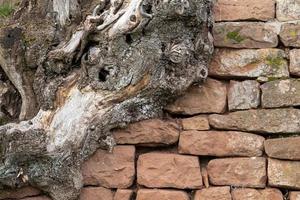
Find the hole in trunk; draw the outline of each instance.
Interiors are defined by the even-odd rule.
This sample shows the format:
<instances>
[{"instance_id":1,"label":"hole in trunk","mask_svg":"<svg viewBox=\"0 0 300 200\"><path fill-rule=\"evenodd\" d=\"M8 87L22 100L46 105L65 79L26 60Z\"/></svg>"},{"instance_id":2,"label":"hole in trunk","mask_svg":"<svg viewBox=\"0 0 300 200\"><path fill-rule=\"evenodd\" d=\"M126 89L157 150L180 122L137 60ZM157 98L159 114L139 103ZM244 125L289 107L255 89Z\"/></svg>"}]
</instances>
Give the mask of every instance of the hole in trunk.
<instances>
[{"instance_id":1,"label":"hole in trunk","mask_svg":"<svg viewBox=\"0 0 300 200\"><path fill-rule=\"evenodd\" d=\"M125 40L127 44L131 44L133 41L133 40L130 34L128 34L124 37L126 37Z\"/></svg>"},{"instance_id":2,"label":"hole in trunk","mask_svg":"<svg viewBox=\"0 0 300 200\"><path fill-rule=\"evenodd\" d=\"M105 69L100 69L98 76L100 82L105 82L107 79L108 74L109 76L109 71Z\"/></svg>"}]
</instances>

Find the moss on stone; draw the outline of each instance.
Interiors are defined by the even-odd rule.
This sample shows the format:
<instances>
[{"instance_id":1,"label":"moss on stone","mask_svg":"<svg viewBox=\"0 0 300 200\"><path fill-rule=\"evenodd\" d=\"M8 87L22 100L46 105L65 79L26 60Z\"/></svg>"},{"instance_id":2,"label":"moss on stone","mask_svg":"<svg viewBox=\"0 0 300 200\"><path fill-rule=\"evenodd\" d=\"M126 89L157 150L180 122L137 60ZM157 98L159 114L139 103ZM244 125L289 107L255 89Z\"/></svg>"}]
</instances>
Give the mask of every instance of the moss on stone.
<instances>
[{"instance_id":1,"label":"moss on stone","mask_svg":"<svg viewBox=\"0 0 300 200\"><path fill-rule=\"evenodd\" d=\"M226 36L228 40L229 39L233 40L239 43L243 41L245 39L240 35L239 31L231 31L233 32L228 32Z\"/></svg>"},{"instance_id":2,"label":"moss on stone","mask_svg":"<svg viewBox=\"0 0 300 200\"><path fill-rule=\"evenodd\" d=\"M14 6L10 3L2 3L4 4L0 5L0 16L1 18L5 18L9 16L13 13L14 9Z\"/></svg>"},{"instance_id":3,"label":"moss on stone","mask_svg":"<svg viewBox=\"0 0 300 200\"><path fill-rule=\"evenodd\" d=\"M280 57L274 57L268 56L266 59L266 64L267 64L273 67L274 68L278 69L284 62L284 59Z\"/></svg>"},{"instance_id":4,"label":"moss on stone","mask_svg":"<svg viewBox=\"0 0 300 200\"><path fill-rule=\"evenodd\" d=\"M291 37L297 37L298 34L296 30L290 30L289 34L290 34Z\"/></svg>"}]
</instances>

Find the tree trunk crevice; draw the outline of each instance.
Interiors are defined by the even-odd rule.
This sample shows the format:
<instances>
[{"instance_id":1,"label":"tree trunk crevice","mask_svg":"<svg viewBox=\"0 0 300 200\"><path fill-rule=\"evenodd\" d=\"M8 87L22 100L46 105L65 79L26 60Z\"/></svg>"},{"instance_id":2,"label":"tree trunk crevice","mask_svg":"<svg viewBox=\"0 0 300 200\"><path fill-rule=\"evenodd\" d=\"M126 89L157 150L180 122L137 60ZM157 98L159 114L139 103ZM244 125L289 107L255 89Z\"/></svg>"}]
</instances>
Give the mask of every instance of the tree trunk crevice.
<instances>
[{"instance_id":1,"label":"tree trunk crevice","mask_svg":"<svg viewBox=\"0 0 300 200\"><path fill-rule=\"evenodd\" d=\"M0 126L0 187L18 187L29 184L39 188L46 192L55 200L77 200L82 184L80 169L82 162L95 152L97 148L113 149L114 141L110 133L111 129L125 126L129 123L160 116L165 105L183 93L192 84L201 84L207 75L207 66L213 51L212 38L209 32L211 24L211 0L170 0L166 1L142 0L102 0L84 4L85 12L78 0L54 0L51 8L49 4L50 0L33 1L23 0L19 8L0 31L0 64L5 73L20 94L22 101L21 112L17 121ZM72 31L71 37L66 36ZM85 17L84 12L89 13Z\"/></svg>"}]
</instances>

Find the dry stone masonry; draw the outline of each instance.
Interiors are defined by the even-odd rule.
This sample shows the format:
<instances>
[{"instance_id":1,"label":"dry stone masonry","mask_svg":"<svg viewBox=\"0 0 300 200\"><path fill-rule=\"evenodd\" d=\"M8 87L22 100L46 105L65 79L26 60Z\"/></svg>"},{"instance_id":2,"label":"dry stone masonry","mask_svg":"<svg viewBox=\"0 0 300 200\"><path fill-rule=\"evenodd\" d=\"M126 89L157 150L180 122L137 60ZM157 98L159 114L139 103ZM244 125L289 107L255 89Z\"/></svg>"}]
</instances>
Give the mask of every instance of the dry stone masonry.
<instances>
[{"instance_id":1,"label":"dry stone masonry","mask_svg":"<svg viewBox=\"0 0 300 200\"><path fill-rule=\"evenodd\" d=\"M300 48L300 0L218 0L214 7L215 24L212 31L216 48L209 70L209 77L202 86L194 85L182 96L165 108L165 117L161 119L152 119L131 124L126 128L113 131L116 144L112 152L98 150L83 166L82 171L84 186L79 200L289 200L300 200ZM39 191L30 186L16 191L5 190L0 192L0 199L51 200Z\"/></svg>"}]
</instances>

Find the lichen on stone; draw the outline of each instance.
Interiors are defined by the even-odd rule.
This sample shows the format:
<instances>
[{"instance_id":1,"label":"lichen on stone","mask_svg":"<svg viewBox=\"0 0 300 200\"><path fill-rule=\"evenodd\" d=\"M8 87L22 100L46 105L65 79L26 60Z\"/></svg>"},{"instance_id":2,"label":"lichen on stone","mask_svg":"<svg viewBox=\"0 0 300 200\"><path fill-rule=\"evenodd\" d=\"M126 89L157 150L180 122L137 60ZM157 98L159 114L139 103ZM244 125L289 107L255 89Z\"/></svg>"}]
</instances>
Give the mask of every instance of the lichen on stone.
<instances>
[{"instance_id":1,"label":"lichen on stone","mask_svg":"<svg viewBox=\"0 0 300 200\"><path fill-rule=\"evenodd\" d=\"M238 30L233 31L229 32L228 32L226 36L228 40L229 39L230 39L238 43L240 43L245 40L245 38L241 36Z\"/></svg>"}]
</instances>

